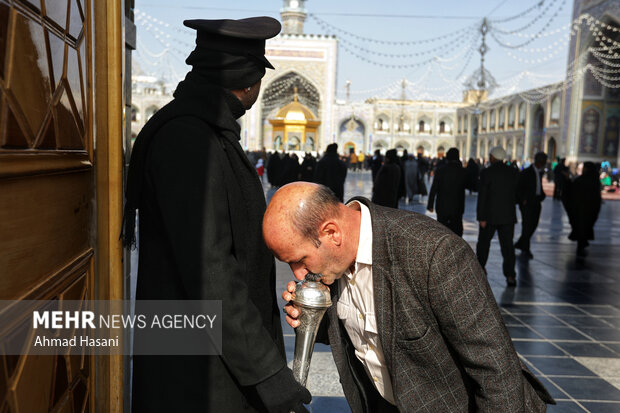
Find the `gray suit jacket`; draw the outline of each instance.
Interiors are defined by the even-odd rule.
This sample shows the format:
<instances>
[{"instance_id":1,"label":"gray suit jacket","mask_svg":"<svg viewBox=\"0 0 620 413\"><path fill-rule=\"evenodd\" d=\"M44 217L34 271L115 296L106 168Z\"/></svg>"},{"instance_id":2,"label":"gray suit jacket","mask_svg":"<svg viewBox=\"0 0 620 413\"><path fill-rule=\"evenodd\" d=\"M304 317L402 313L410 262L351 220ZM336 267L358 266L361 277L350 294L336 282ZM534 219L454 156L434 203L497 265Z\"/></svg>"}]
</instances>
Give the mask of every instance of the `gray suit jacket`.
<instances>
[{"instance_id":1,"label":"gray suit jacket","mask_svg":"<svg viewBox=\"0 0 620 413\"><path fill-rule=\"evenodd\" d=\"M442 225L423 215L374 205L365 198L353 198L369 207L372 220L373 240L373 283L378 330L398 409L402 412L545 412L547 403L555 403L544 387L519 360L485 275L469 245ZM366 412L364 392L347 358L353 357L346 349L351 345L339 321L336 308L338 297L337 288L332 288L334 301L326 319L328 336L345 395L354 413Z\"/></svg>"}]
</instances>

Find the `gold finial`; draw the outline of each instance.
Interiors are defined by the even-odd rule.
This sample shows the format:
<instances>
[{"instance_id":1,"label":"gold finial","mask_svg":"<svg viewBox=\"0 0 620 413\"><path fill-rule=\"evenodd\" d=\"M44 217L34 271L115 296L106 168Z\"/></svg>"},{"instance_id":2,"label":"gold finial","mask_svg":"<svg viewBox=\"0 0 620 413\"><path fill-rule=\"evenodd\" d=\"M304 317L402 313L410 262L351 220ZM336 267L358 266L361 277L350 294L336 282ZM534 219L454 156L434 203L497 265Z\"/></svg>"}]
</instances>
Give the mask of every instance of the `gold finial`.
<instances>
[{"instance_id":1,"label":"gold finial","mask_svg":"<svg viewBox=\"0 0 620 413\"><path fill-rule=\"evenodd\" d=\"M294 88L294 102L298 102L298 89L296 85Z\"/></svg>"}]
</instances>

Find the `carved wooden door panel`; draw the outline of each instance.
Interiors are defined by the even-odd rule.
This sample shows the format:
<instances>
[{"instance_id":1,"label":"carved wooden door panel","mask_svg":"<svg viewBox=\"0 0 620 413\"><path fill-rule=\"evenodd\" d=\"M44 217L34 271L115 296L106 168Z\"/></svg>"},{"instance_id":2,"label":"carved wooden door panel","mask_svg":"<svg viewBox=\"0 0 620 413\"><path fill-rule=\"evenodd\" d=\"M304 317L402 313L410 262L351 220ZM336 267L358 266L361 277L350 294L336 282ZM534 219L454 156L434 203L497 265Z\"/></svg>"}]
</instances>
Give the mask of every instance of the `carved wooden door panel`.
<instances>
[{"instance_id":1,"label":"carved wooden door panel","mask_svg":"<svg viewBox=\"0 0 620 413\"><path fill-rule=\"evenodd\" d=\"M93 161L93 124L92 49L91 8L87 0L0 0L0 300L43 299L80 300L91 299L94 283L95 209L95 183ZM59 354L55 356L0 356L0 413L17 413L56 412L77 413L93 411L94 357L82 354ZM8 339L24 320L16 320L16 325L0 327L0 341Z\"/></svg>"}]
</instances>

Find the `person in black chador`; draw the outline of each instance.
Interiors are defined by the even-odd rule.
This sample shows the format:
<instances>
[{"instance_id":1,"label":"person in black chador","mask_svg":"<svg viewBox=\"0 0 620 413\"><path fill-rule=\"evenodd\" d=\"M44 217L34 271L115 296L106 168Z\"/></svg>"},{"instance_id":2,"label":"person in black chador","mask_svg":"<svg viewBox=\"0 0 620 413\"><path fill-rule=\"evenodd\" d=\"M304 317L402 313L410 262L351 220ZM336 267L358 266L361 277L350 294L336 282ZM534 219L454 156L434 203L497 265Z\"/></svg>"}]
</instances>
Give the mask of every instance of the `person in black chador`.
<instances>
[{"instance_id":1,"label":"person in black chador","mask_svg":"<svg viewBox=\"0 0 620 413\"><path fill-rule=\"evenodd\" d=\"M398 209L399 191L399 186L401 178L400 166L398 164L398 157L396 149L391 149L386 152L386 154L383 165L377 174L373 188L372 202L379 205Z\"/></svg>"},{"instance_id":2,"label":"person in black chador","mask_svg":"<svg viewBox=\"0 0 620 413\"><path fill-rule=\"evenodd\" d=\"M300 170L300 180L302 181L313 182L316 164L316 160L311 153L306 153L302 162Z\"/></svg>"},{"instance_id":3,"label":"person in black chador","mask_svg":"<svg viewBox=\"0 0 620 413\"><path fill-rule=\"evenodd\" d=\"M282 171L281 175L280 182L282 186L292 182L299 180L300 165L299 163L298 156L294 153L290 154L286 154L283 160Z\"/></svg>"},{"instance_id":4,"label":"person in black chador","mask_svg":"<svg viewBox=\"0 0 620 413\"><path fill-rule=\"evenodd\" d=\"M277 20L267 17L236 20L187 20L183 24L197 30L196 47L185 62L194 67L178 85L173 100L151 118L137 137L130 162L126 200L124 235L125 246L135 243L135 212L139 209L139 258L136 305L142 300L220 300L222 308L222 354L210 356L155 356L133 355L132 412L307 412L302 403L310 403L310 393L294 380L292 371L287 367L279 313L275 292L275 261L262 239L261 225L266 206L262 187L254 167L248 160L240 145L240 127L236 120L255 103L266 68L274 68L264 56L265 39L277 36L281 27ZM138 333L135 337L136 346L144 338Z\"/></svg>"},{"instance_id":5,"label":"person in black chador","mask_svg":"<svg viewBox=\"0 0 620 413\"><path fill-rule=\"evenodd\" d=\"M468 161L466 169L467 173L467 183L466 188L470 191L470 195L471 194L478 191L479 169L477 164L472 157Z\"/></svg>"},{"instance_id":6,"label":"person in black chador","mask_svg":"<svg viewBox=\"0 0 620 413\"><path fill-rule=\"evenodd\" d=\"M279 154L276 150L274 153L269 156L267 167L267 175L269 183L274 187L281 185L280 180L282 169L282 162Z\"/></svg>"},{"instance_id":7,"label":"person in black chador","mask_svg":"<svg viewBox=\"0 0 620 413\"><path fill-rule=\"evenodd\" d=\"M561 200L563 196L563 192L565 187L569 181L569 171L565 164L565 158L558 158L558 162L553 171L554 172L554 176L553 180L555 185L554 190L554 194L553 198L556 200Z\"/></svg>"},{"instance_id":8,"label":"person in black chador","mask_svg":"<svg viewBox=\"0 0 620 413\"><path fill-rule=\"evenodd\" d=\"M347 173L347 167L346 163L340 160L337 150L338 150L338 143L333 143L327 146L324 156L317 163L315 174L315 182L329 187L334 193L338 199L343 200L344 196L344 184Z\"/></svg>"},{"instance_id":9,"label":"person in black chador","mask_svg":"<svg viewBox=\"0 0 620 413\"><path fill-rule=\"evenodd\" d=\"M437 220L450 229L459 236L463 236L463 230L462 217L464 212L465 202L465 189L467 178L467 173L459 159L459 152L457 148L451 148L447 151L446 158L446 163L436 171L432 186L430 191L427 209L433 213L435 202L435 197L437 197L436 207L437 211Z\"/></svg>"},{"instance_id":10,"label":"person in black chador","mask_svg":"<svg viewBox=\"0 0 620 413\"><path fill-rule=\"evenodd\" d=\"M518 177L518 171L502 162L506 155L505 150L499 146L493 148L490 153L491 165L481 171L480 176L479 191L477 209L477 219L480 225L476 253L481 266L485 267L488 257L491 240L497 230L503 259L503 272L509 286L516 286L515 253L513 244L514 226L517 221L516 216L516 189Z\"/></svg>"},{"instance_id":11,"label":"person in black chador","mask_svg":"<svg viewBox=\"0 0 620 413\"><path fill-rule=\"evenodd\" d=\"M585 249L589 244L589 240L594 240L594 225L598 217L601 205L601 189L598 177L598 167L592 162L584 162L582 175L576 178L572 183L569 181L565 184L563 195L563 203L567 213L572 230L569 235L569 239L577 242L577 255L582 257L587 254Z\"/></svg>"},{"instance_id":12,"label":"person in black chador","mask_svg":"<svg viewBox=\"0 0 620 413\"><path fill-rule=\"evenodd\" d=\"M370 166L372 175L372 181L374 182L376 178L376 176L383 163L383 157L381 154L379 149L376 149L372 158L370 162Z\"/></svg>"},{"instance_id":13,"label":"person in black chador","mask_svg":"<svg viewBox=\"0 0 620 413\"><path fill-rule=\"evenodd\" d=\"M539 221L541 210L541 202L545 199L545 195L542 184L542 177L548 156L543 152L539 152L535 154L534 163L519 174L517 189L517 200L522 218L522 232L520 238L515 244L515 248L522 250L522 256L531 259L533 255L530 249L530 240L536 229Z\"/></svg>"},{"instance_id":14,"label":"person in black chador","mask_svg":"<svg viewBox=\"0 0 620 413\"><path fill-rule=\"evenodd\" d=\"M417 158L419 175L417 189L419 194L421 195L420 199L421 201L422 197L428 195L425 180L425 176L429 171L430 168L429 163L423 156L422 153L418 153L418 160Z\"/></svg>"}]
</instances>

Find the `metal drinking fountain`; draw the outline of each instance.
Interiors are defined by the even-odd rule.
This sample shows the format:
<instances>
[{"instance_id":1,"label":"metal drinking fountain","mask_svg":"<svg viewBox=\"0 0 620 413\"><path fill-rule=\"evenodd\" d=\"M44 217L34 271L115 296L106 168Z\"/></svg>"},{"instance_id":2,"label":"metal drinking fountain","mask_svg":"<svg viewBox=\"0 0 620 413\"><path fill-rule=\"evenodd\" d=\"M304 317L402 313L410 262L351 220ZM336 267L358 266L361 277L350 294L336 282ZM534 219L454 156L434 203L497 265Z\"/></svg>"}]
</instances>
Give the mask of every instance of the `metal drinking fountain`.
<instances>
[{"instance_id":1,"label":"metal drinking fountain","mask_svg":"<svg viewBox=\"0 0 620 413\"><path fill-rule=\"evenodd\" d=\"M292 302L301 309L299 318L300 324L295 330L296 335L293 368L293 373L295 378L302 386L306 386L310 364L313 352L313 348L320 323L326 311L332 305L329 288L318 281L323 275L317 274L307 273L305 280L297 283L294 295Z\"/></svg>"}]
</instances>

